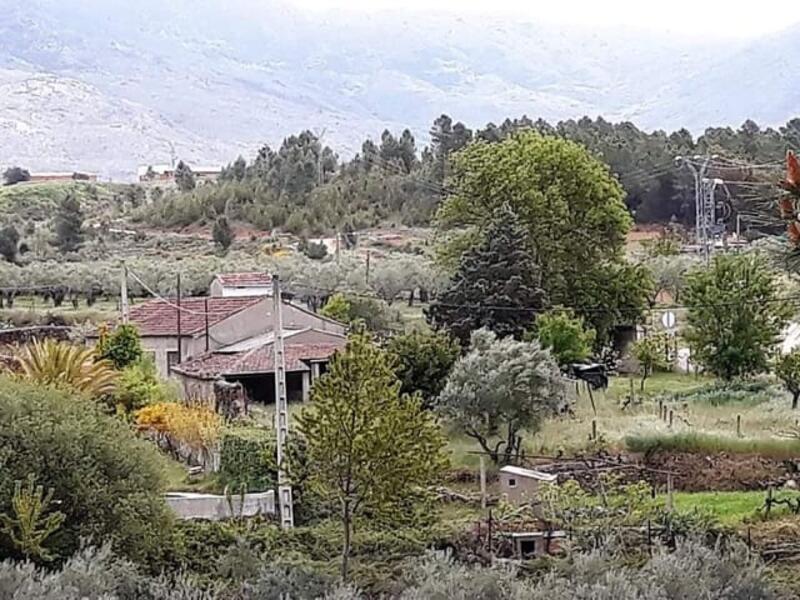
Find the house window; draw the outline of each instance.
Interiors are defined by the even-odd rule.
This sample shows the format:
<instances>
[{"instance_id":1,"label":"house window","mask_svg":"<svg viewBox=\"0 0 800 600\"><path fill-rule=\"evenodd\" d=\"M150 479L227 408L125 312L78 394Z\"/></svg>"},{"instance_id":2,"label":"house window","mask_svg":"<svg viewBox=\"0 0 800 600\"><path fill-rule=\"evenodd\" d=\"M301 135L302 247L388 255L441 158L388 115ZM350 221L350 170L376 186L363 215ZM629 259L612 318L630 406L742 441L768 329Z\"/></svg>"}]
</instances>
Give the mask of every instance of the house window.
<instances>
[{"instance_id":1,"label":"house window","mask_svg":"<svg viewBox=\"0 0 800 600\"><path fill-rule=\"evenodd\" d=\"M167 351L167 362L168 370L171 371L172 367L178 364L178 351Z\"/></svg>"},{"instance_id":2,"label":"house window","mask_svg":"<svg viewBox=\"0 0 800 600\"><path fill-rule=\"evenodd\" d=\"M509 478L508 482L508 486L511 488L515 488L517 486L517 482L515 478Z\"/></svg>"}]
</instances>

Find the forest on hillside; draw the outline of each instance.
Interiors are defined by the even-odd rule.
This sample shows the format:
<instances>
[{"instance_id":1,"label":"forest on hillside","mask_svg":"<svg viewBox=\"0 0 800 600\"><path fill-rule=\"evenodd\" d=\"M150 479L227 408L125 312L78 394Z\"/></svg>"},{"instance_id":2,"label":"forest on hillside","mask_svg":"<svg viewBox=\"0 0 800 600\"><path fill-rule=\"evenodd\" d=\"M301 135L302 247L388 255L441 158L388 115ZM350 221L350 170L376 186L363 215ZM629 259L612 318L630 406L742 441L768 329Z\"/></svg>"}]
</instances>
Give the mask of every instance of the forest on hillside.
<instances>
[{"instance_id":1,"label":"forest on hillside","mask_svg":"<svg viewBox=\"0 0 800 600\"><path fill-rule=\"evenodd\" d=\"M309 130L286 138L277 150L265 145L251 159L239 156L224 169L219 185L196 185L191 173L180 174L178 191L156 191L154 202L138 211L137 218L153 226L176 227L214 222L220 215L265 229L280 228L299 235L321 235L335 230L348 231L389 223L416 226L429 226L442 199L450 194L452 156L472 142L495 143L521 130L531 130L579 142L609 166L625 189L627 206L638 223L664 223L672 220L689 226L694 220L694 181L692 173L676 162L676 156L714 155L709 175L747 182L770 177L767 167L778 167L788 149L800 147L800 119L792 119L779 128L763 128L749 119L738 128L709 128L697 139L687 130L645 132L629 122L612 123L601 118L562 121L554 125L540 119L535 121L525 116L474 130L444 114L431 124L430 143L422 148L408 128L398 134L385 130L378 141L364 140L359 153L349 160L343 160ZM752 188L745 187L741 200L752 199Z\"/></svg>"}]
</instances>

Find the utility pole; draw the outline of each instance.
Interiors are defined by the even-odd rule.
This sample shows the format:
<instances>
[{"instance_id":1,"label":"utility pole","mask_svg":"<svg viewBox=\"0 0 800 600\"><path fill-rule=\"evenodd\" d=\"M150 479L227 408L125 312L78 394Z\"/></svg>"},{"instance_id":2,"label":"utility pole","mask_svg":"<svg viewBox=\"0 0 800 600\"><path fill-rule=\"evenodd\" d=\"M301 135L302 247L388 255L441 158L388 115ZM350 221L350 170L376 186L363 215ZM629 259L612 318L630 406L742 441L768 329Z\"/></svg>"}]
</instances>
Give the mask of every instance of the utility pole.
<instances>
[{"instance_id":1,"label":"utility pole","mask_svg":"<svg viewBox=\"0 0 800 600\"><path fill-rule=\"evenodd\" d=\"M122 261L122 268L120 286L121 284L121 300L120 307L121 305L122 323L124 324L128 324L129 314L129 307L127 283L128 274L127 271L127 267L124 261Z\"/></svg>"},{"instance_id":2,"label":"utility pole","mask_svg":"<svg viewBox=\"0 0 800 600\"><path fill-rule=\"evenodd\" d=\"M182 361L182 342L181 319L181 275L179 271L177 275L177 301L176 305L177 317L177 362L179 365Z\"/></svg>"},{"instance_id":3,"label":"utility pole","mask_svg":"<svg viewBox=\"0 0 800 600\"><path fill-rule=\"evenodd\" d=\"M208 298L205 298L204 301L205 340L205 351L208 352L209 350L209 339L210 335L209 330L209 315Z\"/></svg>"},{"instance_id":4,"label":"utility pole","mask_svg":"<svg viewBox=\"0 0 800 600\"><path fill-rule=\"evenodd\" d=\"M292 489L287 477L285 466L286 447L289 425L285 364L282 315L282 303L279 276L275 273L272 277L273 287L273 355L275 386L275 425L277 440L278 494L278 504L280 508L280 515L281 527L285 529L294 528L293 512Z\"/></svg>"}]
</instances>

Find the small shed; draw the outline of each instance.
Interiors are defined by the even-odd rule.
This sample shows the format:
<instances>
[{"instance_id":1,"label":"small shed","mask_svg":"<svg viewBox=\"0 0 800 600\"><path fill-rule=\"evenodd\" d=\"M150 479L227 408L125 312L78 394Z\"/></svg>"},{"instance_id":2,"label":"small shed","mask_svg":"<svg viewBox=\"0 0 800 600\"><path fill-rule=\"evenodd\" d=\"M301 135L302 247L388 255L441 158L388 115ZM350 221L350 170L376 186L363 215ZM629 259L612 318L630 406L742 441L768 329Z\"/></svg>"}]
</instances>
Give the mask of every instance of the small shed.
<instances>
[{"instance_id":1,"label":"small shed","mask_svg":"<svg viewBox=\"0 0 800 600\"><path fill-rule=\"evenodd\" d=\"M525 468L509 465L501 468L499 472L499 477L501 493L506 494L509 501L513 504L519 505L528 503L536 499L537 492L542 483L552 483L556 482L557 478L556 474L547 473Z\"/></svg>"},{"instance_id":2,"label":"small shed","mask_svg":"<svg viewBox=\"0 0 800 600\"><path fill-rule=\"evenodd\" d=\"M548 530L546 531L514 532L509 535L514 547L515 556L520 560L540 556L555 554L561 551L563 541L567 536L566 532L558 530Z\"/></svg>"}]
</instances>

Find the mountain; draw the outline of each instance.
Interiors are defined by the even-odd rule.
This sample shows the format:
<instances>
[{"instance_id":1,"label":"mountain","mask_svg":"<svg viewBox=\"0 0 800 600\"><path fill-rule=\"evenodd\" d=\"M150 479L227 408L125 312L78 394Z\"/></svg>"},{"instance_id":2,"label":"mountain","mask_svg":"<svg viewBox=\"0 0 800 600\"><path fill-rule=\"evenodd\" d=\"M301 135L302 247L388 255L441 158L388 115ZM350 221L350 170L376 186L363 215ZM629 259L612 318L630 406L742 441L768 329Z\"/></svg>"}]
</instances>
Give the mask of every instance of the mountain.
<instances>
[{"instance_id":1,"label":"mountain","mask_svg":"<svg viewBox=\"0 0 800 600\"><path fill-rule=\"evenodd\" d=\"M800 91L781 75L799 52L792 35L775 36L750 43L709 43L639 32L577 29L508 19L428 13L388 12L365 15L345 12L304 14L271 0L154 0L87 2L72 0L5 0L0 37L0 164L21 164L34 169L87 169L118 177L131 175L138 163L167 162L173 154L196 164L225 163L240 153L251 156L261 143L278 144L285 135L309 128L324 134L324 141L346 156L357 152L365 136L379 137L381 130L411 128L423 142L432 119L444 112L474 127L524 114L551 120L601 114L609 120L629 119L646 128L689 128L696 131L708 125L737 125L748 116L763 124L778 124L793 115Z\"/></svg>"}]
</instances>

